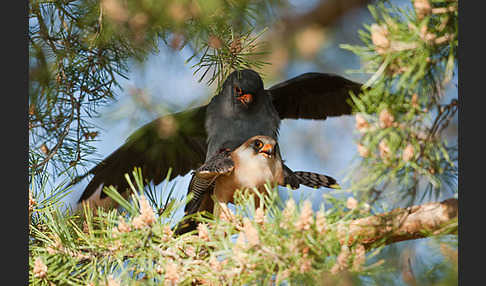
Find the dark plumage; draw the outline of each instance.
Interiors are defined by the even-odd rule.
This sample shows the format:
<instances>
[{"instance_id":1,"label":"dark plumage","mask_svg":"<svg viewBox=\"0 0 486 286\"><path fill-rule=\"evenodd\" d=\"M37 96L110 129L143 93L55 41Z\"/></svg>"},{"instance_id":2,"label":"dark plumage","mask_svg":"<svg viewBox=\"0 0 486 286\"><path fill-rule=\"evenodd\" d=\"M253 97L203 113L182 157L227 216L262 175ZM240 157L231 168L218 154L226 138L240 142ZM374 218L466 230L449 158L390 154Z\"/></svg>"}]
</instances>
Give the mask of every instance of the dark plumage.
<instances>
[{"instance_id":1,"label":"dark plumage","mask_svg":"<svg viewBox=\"0 0 486 286\"><path fill-rule=\"evenodd\" d=\"M194 172L189 189L194 196L186 205L185 212L191 214L198 212L206 212L218 216L217 208L214 203L212 197L219 203L233 203L235 191L239 189L252 193L256 192L265 195L266 191L265 184L285 186L283 162L277 147L276 140L268 136L257 135L252 137L232 151L224 150L210 158ZM309 172L299 172L294 172L298 185L302 183L315 188L324 187L337 187L336 180L328 176ZM190 218L180 222L174 231L178 235L197 229L197 222ZM256 208L258 207L259 197L255 197Z\"/></svg>"},{"instance_id":2,"label":"dark plumage","mask_svg":"<svg viewBox=\"0 0 486 286\"><path fill-rule=\"evenodd\" d=\"M220 92L207 105L159 118L144 126L131 135L125 144L119 148L78 180L89 174L95 175L84 191L79 201L98 199L91 197L102 183L105 186L114 185L121 194L129 187L123 175L132 171L135 166L141 167L144 178L157 184L165 178L169 168L173 168L170 178L185 174L199 167L210 158L224 149L233 150L252 136L263 135L277 140L280 121L287 118L324 119L328 116L337 116L351 113L349 102L349 92L359 93L361 85L336 75L317 73L306 73L265 90L259 74L251 70L234 71L225 81ZM285 182L297 188L299 180L288 167L284 165ZM199 185L208 185L193 178L189 187ZM106 194L100 192L100 198L105 198ZM166 127L172 125L172 129Z\"/></svg>"},{"instance_id":3,"label":"dark plumage","mask_svg":"<svg viewBox=\"0 0 486 286\"><path fill-rule=\"evenodd\" d=\"M329 176L310 172L298 171L297 171L292 174L297 178L298 178L299 183L305 185L309 187L316 188L324 187L333 188L339 188L339 186L334 178L333 178Z\"/></svg>"}]
</instances>

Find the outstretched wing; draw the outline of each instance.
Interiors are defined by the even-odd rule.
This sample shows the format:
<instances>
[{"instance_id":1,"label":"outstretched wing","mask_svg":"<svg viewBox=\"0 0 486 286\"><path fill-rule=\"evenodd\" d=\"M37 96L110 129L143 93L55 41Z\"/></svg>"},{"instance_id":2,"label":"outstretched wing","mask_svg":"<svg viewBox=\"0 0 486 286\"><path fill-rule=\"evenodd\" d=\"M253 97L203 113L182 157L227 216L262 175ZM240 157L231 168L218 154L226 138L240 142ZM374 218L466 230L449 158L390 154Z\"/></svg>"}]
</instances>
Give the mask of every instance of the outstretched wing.
<instances>
[{"instance_id":1,"label":"outstretched wing","mask_svg":"<svg viewBox=\"0 0 486 286\"><path fill-rule=\"evenodd\" d=\"M184 175L200 166L204 162L207 149L205 125L206 106L196 108L161 117L147 124L139 129L128 138L127 142L87 173L95 175L84 191L79 201L87 200L101 184L105 186L114 185L121 194L129 187L123 174L132 172L134 167L140 167L145 180L158 184L166 178L168 170L172 168L170 179L180 175ZM107 195L102 191L101 198Z\"/></svg>"},{"instance_id":2,"label":"outstretched wing","mask_svg":"<svg viewBox=\"0 0 486 286\"><path fill-rule=\"evenodd\" d=\"M281 119L289 118L294 119L325 119L329 116L337 116L351 114L352 109L349 103L351 101L349 94L351 90L356 96L360 91L362 84L349 80L338 75L321 73L306 73L270 87L267 91L271 93L273 104Z\"/></svg>"}]
</instances>

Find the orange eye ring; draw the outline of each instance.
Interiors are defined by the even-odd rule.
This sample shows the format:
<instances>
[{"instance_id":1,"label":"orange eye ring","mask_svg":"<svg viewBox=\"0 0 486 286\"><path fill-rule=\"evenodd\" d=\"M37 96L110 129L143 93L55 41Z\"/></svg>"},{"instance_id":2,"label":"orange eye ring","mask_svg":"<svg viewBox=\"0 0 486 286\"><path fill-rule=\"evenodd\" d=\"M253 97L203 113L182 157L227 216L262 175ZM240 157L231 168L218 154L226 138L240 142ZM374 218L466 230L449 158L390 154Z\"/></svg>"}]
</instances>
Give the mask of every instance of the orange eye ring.
<instances>
[{"instance_id":1,"label":"orange eye ring","mask_svg":"<svg viewBox=\"0 0 486 286\"><path fill-rule=\"evenodd\" d=\"M261 149L263 146L263 142L262 142L259 140L255 140L255 143L254 144L257 149Z\"/></svg>"}]
</instances>

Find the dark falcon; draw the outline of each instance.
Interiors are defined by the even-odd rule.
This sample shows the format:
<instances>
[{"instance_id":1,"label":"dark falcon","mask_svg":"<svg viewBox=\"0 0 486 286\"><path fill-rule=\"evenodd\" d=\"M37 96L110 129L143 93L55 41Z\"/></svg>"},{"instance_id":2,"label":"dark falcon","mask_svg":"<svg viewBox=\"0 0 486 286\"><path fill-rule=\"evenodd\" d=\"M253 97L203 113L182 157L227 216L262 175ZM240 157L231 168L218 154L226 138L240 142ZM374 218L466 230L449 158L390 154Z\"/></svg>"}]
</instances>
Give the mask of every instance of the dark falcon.
<instances>
[{"instance_id":1,"label":"dark falcon","mask_svg":"<svg viewBox=\"0 0 486 286\"><path fill-rule=\"evenodd\" d=\"M93 202L102 201L108 197L101 190L103 186L115 186L120 193L125 193L128 187L124 174L129 173L137 166L142 168L142 173L147 182L151 181L156 185L166 178L169 167L173 169L169 179L185 174L200 167L208 159L225 150L234 150L249 138L258 135L269 136L277 141L280 122L283 119L325 119L329 116L337 116L351 114L350 93L359 94L362 85L337 75L321 73L306 73L265 89L261 77L252 69L232 72L224 82L220 92L212 98L209 104L181 112L161 117L145 125L133 133L125 143L87 173L74 181L77 182L87 175L94 174L78 202L89 200ZM299 178L287 166L283 165L285 182L295 188L299 186Z\"/></svg>"}]
</instances>

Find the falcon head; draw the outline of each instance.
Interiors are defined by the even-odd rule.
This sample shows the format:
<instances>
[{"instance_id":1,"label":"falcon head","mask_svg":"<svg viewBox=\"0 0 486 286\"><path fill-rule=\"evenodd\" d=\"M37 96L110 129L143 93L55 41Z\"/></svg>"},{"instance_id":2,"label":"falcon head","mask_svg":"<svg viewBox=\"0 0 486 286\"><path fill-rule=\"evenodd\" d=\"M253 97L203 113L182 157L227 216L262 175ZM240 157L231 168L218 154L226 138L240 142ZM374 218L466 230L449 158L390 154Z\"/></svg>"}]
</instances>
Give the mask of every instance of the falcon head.
<instances>
[{"instance_id":1,"label":"falcon head","mask_svg":"<svg viewBox=\"0 0 486 286\"><path fill-rule=\"evenodd\" d=\"M231 183L230 185L232 189L260 188L267 182L283 184L284 180L283 173L283 164L277 149L278 147L276 140L270 137L258 135L250 138L233 152L231 156L235 164L232 176L227 178Z\"/></svg>"},{"instance_id":2,"label":"falcon head","mask_svg":"<svg viewBox=\"0 0 486 286\"><path fill-rule=\"evenodd\" d=\"M256 101L259 94L263 93L264 89L263 82L261 78L258 73L252 70L247 69L243 70L235 71L230 74L224 84L225 88L225 93L231 94L232 99L236 105L240 106L244 108L248 108L253 105Z\"/></svg>"},{"instance_id":3,"label":"falcon head","mask_svg":"<svg viewBox=\"0 0 486 286\"><path fill-rule=\"evenodd\" d=\"M276 141L269 137L264 137L256 138L251 141L251 146L256 154L260 154L265 157L270 158L275 155L275 147Z\"/></svg>"},{"instance_id":4,"label":"falcon head","mask_svg":"<svg viewBox=\"0 0 486 286\"><path fill-rule=\"evenodd\" d=\"M258 135L251 138L242 145L241 147L237 148L236 152L245 153L248 157L255 156L260 157L260 159L270 159L275 157L276 149L276 142L273 138L266 136L262 136Z\"/></svg>"}]
</instances>

